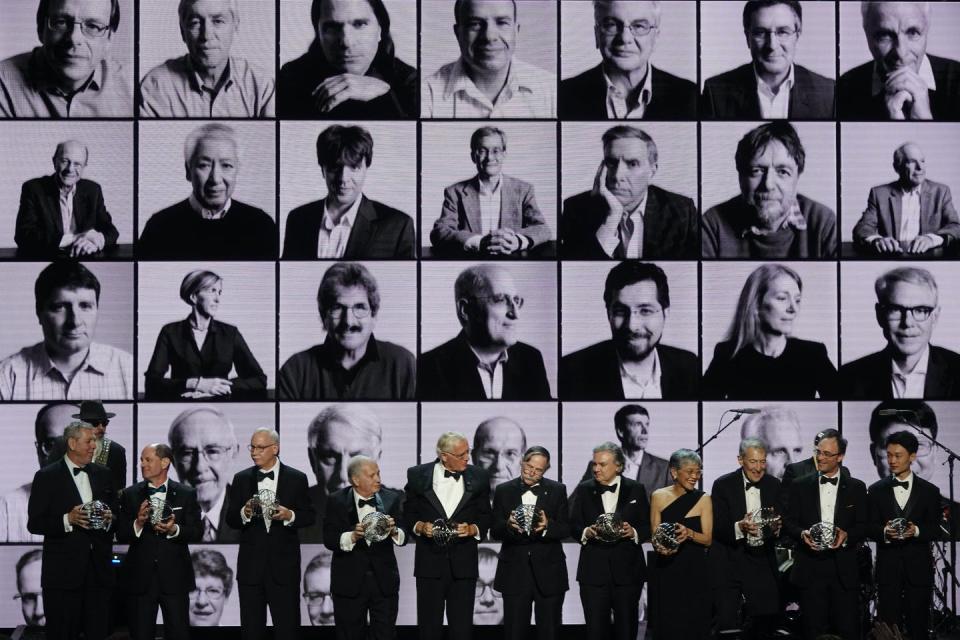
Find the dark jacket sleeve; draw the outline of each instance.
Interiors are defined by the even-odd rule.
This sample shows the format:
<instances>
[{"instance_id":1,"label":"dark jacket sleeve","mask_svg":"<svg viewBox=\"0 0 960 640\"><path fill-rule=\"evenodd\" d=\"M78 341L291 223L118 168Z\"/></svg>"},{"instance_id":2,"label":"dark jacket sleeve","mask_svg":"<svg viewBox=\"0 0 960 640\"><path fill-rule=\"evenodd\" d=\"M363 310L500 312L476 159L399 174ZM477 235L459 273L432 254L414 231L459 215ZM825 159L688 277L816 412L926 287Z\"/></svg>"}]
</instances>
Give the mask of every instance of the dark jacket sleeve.
<instances>
[{"instance_id":1,"label":"dark jacket sleeve","mask_svg":"<svg viewBox=\"0 0 960 640\"><path fill-rule=\"evenodd\" d=\"M118 231L112 221L112 218L106 208L101 186L92 182L92 197L94 218L92 228L104 235L105 248L116 244L119 236ZM89 228L84 228L79 231L85 231Z\"/></svg>"},{"instance_id":2,"label":"dark jacket sleeve","mask_svg":"<svg viewBox=\"0 0 960 640\"><path fill-rule=\"evenodd\" d=\"M704 375L701 385L701 392L704 399L724 399L727 394L726 380L730 374L731 346L730 342L721 342L715 346L713 358Z\"/></svg>"},{"instance_id":3,"label":"dark jacket sleeve","mask_svg":"<svg viewBox=\"0 0 960 640\"><path fill-rule=\"evenodd\" d=\"M832 400L839 398L838 389L838 376L837 369L830 360L828 356L826 346L821 343L815 343L815 352L813 378L817 383L817 390L821 400Z\"/></svg>"},{"instance_id":4,"label":"dark jacket sleeve","mask_svg":"<svg viewBox=\"0 0 960 640\"><path fill-rule=\"evenodd\" d=\"M242 392L259 392L265 390L267 378L255 357L252 353L239 330L236 330L234 336L233 364L238 376L232 379L232 389L233 393Z\"/></svg>"},{"instance_id":5,"label":"dark jacket sleeve","mask_svg":"<svg viewBox=\"0 0 960 640\"><path fill-rule=\"evenodd\" d=\"M53 251L57 249L60 237L54 238L49 232L49 225L44 223L44 213L42 205L42 191L36 187L36 182L32 180L22 184L19 208L17 213L15 227L15 243L20 250L31 254Z\"/></svg>"},{"instance_id":6,"label":"dark jacket sleeve","mask_svg":"<svg viewBox=\"0 0 960 640\"><path fill-rule=\"evenodd\" d=\"M185 390L186 379L167 378L166 373L171 366L170 355L173 351L171 343L172 338L170 328L171 324L162 328L157 338L156 344L145 374L145 394L148 399L170 398L180 396Z\"/></svg>"}]
</instances>

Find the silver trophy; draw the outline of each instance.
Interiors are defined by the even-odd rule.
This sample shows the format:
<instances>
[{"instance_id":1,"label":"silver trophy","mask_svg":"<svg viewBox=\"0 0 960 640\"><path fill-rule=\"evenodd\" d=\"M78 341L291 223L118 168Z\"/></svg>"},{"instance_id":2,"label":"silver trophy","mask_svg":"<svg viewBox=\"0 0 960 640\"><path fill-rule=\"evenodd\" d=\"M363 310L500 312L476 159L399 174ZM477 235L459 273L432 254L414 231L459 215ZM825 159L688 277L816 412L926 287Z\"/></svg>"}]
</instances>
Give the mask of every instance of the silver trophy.
<instances>
[{"instance_id":1,"label":"silver trophy","mask_svg":"<svg viewBox=\"0 0 960 640\"><path fill-rule=\"evenodd\" d=\"M378 511L374 511L366 515L361 521L364 530L363 537L369 543L381 542L389 536L391 528L388 515Z\"/></svg>"},{"instance_id":2,"label":"silver trophy","mask_svg":"<svg viewBox=\"0 0 960 640\"><path fill-rule=\"evenodd\" d=\"M599 516L594 524L597 534L597 538L603 542L616 542L622 538L622 528L623 522L619 515L615 513L604 513Z\"/></svg>"},{"instance_id":3,"label":"silver trophy","mask_svg":"<svg viewBox=\"0 0 960 640\"><path fill-rule=\"evenodd\" d=\"M533 530L539 520L539 514L536 509L536 505L522 504L515 508L512 512L518 526L523 533L528 536L532 535Z\"/></svg>"},{"instance_id":4,"label":"silver trophy","mask_svg":"<svg viewBox=\"0 0 960 640\"><path fill-rule=\"evenodd\" d=\"M814 549L818 551L826 550L832 547L836 538L836 528L832 523L824 522L818 522L809 528L809 534L813 542Z\"/></svg>"},{"instance_id":5,"label":"silver trophy","mask_svg":"<svg viewBox=\"0 0 960 640\"><path fill-rule=\"evenodd\" d=\"M780 521L780 516L776 512L775 507L762 507L751 513L751 521L760 527L760 533L757 535L746 535L746 541L748 545L758 547L763 545L766 539L770 537L771 533L769 527Z\"/></svg>"},{"instance_id":6,"label":"silver trophy","mask_svg":"<svg viewBox=\"0 0 960 640\"><path fill-rule=\"evenodd\" d=\"M252 504L254 516L261 515L266 529L268 533L271 527L273 515L277 512L276 493L268 489L264 489L257 492L252 498Z\"/></svg>"},{"instance_id":7,"label":"silver trophy","mask_svg":"<svg viewBox=\"0 0 960 640\"><path fill-rule=\"evenodd\" d=\"M905 518L897 518L890 521L887 526L894 532L894 538L899 539L904 539L905 532L909 527L909 521Z\"/></svg>"},{"instance_id":8,"label":"silver trophy","mask_svg":"<svg viewBox=\"0 0 960 640\"><path fill-rule=\"evenodd\" d=\"M173 516L173 512L167 501L156 496L149 497L150 514L149 519L152 526L156 526L166 521Z\"/></svg>"},{"instance_id":9,"label":"silver trophy","mask_svg":"<svg viewBox=\"0 0 960 640\"><path fill-rule=\"evenodd\" d=\"M432 539L439 546L444 547L450 544L457 536L457 530L458 524L454 522L442 519L438 519L433 522Z\"/></svg>"},{"instance_id":10,"label":"silver trophy","mask_svg":"<svg viewBox=\"0 0 960 640\"><path fill-rule=\"evenodd\" d=\"M677 523L663 522L655 528L652 538L653 543L667 550L673 550L678 548L680 544L677 538Z\"/></svg>"},{"instance_id":11,"label":"silver trophy","mask_svg":"<svg viewBox=\"0 0 960 640\"><path fill-rule=\"evenodd\" d=\"M98 500L94 500L82 505L82 509L88 520L88 528L92 530L108 530L108 520L107 515L111 513L108 505Z\"/></svg>"}]
</instances>

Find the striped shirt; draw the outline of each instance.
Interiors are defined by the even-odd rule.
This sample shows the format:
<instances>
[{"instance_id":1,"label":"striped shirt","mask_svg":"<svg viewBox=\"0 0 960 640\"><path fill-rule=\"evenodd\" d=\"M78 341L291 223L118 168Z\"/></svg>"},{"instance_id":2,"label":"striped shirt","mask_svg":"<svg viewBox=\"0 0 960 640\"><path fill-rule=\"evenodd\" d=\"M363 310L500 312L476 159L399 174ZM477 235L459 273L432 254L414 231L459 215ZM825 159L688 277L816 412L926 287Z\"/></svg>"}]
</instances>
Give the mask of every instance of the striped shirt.
<instances>
[{"instance_id":1,"label":"striped shirt","mask_svg":"<svg viewBox=\"0 0 960 640\"><path fill-rule=\"evenodd\" d=\"M91 342L87 357L70 381L53 365L42 342L25 348L0 362L0 400L80 400L94 398L106 400L133 400L133 359L129 353L105 344Z\"/></svg>"}]
</instances>

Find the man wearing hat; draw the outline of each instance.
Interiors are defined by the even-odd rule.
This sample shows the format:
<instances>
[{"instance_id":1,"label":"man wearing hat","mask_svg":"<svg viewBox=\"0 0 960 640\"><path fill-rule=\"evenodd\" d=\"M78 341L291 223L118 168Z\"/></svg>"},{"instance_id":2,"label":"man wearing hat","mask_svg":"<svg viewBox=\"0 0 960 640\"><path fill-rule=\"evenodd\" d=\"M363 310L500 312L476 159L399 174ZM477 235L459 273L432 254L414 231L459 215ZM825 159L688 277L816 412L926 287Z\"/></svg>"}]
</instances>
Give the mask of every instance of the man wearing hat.
<instances>
[{"instance_id":1,"label":"man wearing hat","mask_svg":"<svg viewBox=\"0 0 960 640\"><path fill-rule=\"evenodd\" d=\"M97 464L107 467L110 471L113 486L119 490L128 485L126 454L123 446L104 436L111 417L115 417L115 413L105 411L103 404L99 401L86 400L80 403L80 412L71 416L93 426L96 439L96 449L93 460Z\"/></svg>"}]
</instances>

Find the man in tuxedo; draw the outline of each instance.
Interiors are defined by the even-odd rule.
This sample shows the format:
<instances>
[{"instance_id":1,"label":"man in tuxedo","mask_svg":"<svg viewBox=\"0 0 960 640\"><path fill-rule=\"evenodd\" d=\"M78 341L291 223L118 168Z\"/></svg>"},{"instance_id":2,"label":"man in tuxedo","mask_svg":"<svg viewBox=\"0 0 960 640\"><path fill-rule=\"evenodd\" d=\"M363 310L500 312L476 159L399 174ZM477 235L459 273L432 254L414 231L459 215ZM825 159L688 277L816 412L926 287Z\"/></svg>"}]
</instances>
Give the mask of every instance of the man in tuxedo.
<instances>
[{"instance_id":1,"label":"man in tuxedo","mask_svg":"<svg viewBox=\"0 0 960 640\"><path fill-rule=\"evenodd\" d=\"M824 633L834 633L846 639L859 638L858 624L859 610L859 569L857 559L857 545L866 537L867 511L866 487L863 482L852 477L842 477L840 469L848 443L834 428L822 431L815 452L819 472L796 479L789 488L789 502L784 519L785 532L798 544L790 581L799 588L803 632L805 640L813 640ZM811 526L823 522L832 524L835 529L834 542L826 549L819 551L810 533Z\"/></svg>"},{"instance_id":2,"label":"man in tuxedo","mask_svg":"<svg viewBox=\"0 0 960 640\"><path fill-rule=\"evenodd\" d=\"M654 67L651 62L661 27L661 1L594 0L593 4L595 44L602 58L602 63L576 76L562 80L560 84L560 118L566 120L638 119L659 120L696 119L697 88L694 83Z\"/></svg>"},{"instance_id":3,"label":"man in tuxedo","mask_svg":"<svg viewBox=\"0 0 960 640\"><path fill-rule=\"evenodd\" d=\"M458 275L454 287L456 314L462 329L456 337L422 354L418 369L418 395L421 400L547 400L551 398L543 357L538 349L517 339L524 300L511 273L500 265L478 264L467 268Z\"/></svg>"},{"instance_id":4,"label":"man in tuxedo","mask_svg":"<svg viewBox=\"0 0 960 640\"><path fill-rule=\"evenodd\" d=\"M120 495L117 528L117 542L129 545L120 580L121 586L127 597L128 622L133 640L150 640L154 639L158 607L163 613L164 637L173 640L189 640L189 595L196 587L194 572L187 545L201 539L200 510L194 488L168 479L168 472L173 460L173 450L165 443L149 444L141 451L140 464L143 480L124 489ZM159 521L154 513L156 509L162 510Z\"/></svg>"},{"instance_id":5,"label":"man in tuxedo","mask_svg":"<svg viewBox=\"0 0 960 640\"><path fill-rule=\"evenodd\" d=\"M625 459L622 449L612 442L605 442L593 448L593 479L579 483L571 497L570 534L581 546L577 575L585 619L588 640L636 640L638 633L640 596L646 579L646 564L641 543L650 540L650 505L642 485L622 475ZM622 522L620 538L614 542L602 541L595 523L601 514L615 513ZM611 610L613 614L613 629L611 634L610 624Z\"/></svg>"},{"instance_id":6,"label":"man in tuxedo","mask_svg":"<svg viewBox=\"0 0 960 640\"><path fill-rule=\"evenodd\" d=\"M86 640L104 640L108 632L110 595L115 580L111 562L114 512L116 503L116 492L112 485L110 471L92 462L96 446L93 426L75 420L67 425L63 433L67 448L65 456L41 469L35 474L28 507L28 528L30 532L44 537L41 582L45 608L47 637L51 640L71 640L83 633ZM106 505L104 516L106 529L92 529L90 518L82 506L96 499Z\"/></svg>"},{"instance_id":7,"label":"man in tuxedo","mask_svg":"<svg viewBox=\"0 0 960 640\"><path fill-rule=\"evenodd\" d=\"M912 472L912 464L916 461L919 444L917 437L909 431L897 431L886 437L886 458L891 474L870 486L868 495L869 513L868 529L869 537L877 542L877 558L876 575L878 586L878 611L880 619L907 631L911 639L922 640L929 638L929 616L934 578L934 569L929 542L938 538L941 513L939 488ZM907 520L906 528L901 532L891 526L891 522L898 519ZM902 626L902 619L906 619L906 626Z\"/></svg>"},{"instance_id":8,"label":"man in tuxedo","mask_svg":"<svg viewBox=\"0 0 960 640\"><path fill-rule=\"evenodd\" d=\"M532 446L524 451L519 468L520 476L497 485L494 495L492 538L502 542L493 587L503 595L504 617L504 639L509 640L523 640L528 637L532 609L535 613L537 637L542 640L551 640L559 637L562 621L561 617L565 592L569 589L566 562L561 542L570 535L566 486L543 476L550 467L550 452L542 446ZM513 511L521 505L534 506L533 526L529 534L521 527Z\"/></svg>"},{"instance_id":9,"label":"man in tuxedo","mask_svg":"<svg viewBox=\"0 0 960 640\"><path fill-rule=\"evenodd\" d=\"M319 134L316 144L317 159L327 192L324 199L307 203L290 211L286 223L282 258L287 259L369 259L416 258L414 221L408 214L368 198L363 192L367 172L372 162L374 142L368 130L360 126L330 125Z\"/></svg>"},{"instance_id":10,"label":"man in tuxedo","mask_svg":"<svg viewBox=\"0 0 960 640\"><path fill-rule=\"evenodd\" d=\"M95 254L117 242L118 232L106 207L100 185L81 176L90 159L87 146L75 139L58 143L53 158L54 174L29 180L23 184L16 222L15 239L19 252L31 256L53 257L60 252L75 257Z\"/></svg>"},{"instance_id":11,"label":"man in tuxedo","mask_svg":"<svg viewBox=\"0 0 960 640\"><path fill-rule=\"evenodd\" d=\"M314 524L315 514L308 496L306 474L279 461L280 444L279 434L273 429L259 428L253 432L248 448L254 465L236 474L228 490L227 509L227 525L241 531L237 566L242 640L260 640L266 637L266 609L269 605L276 638L299 638L300 618L299 614L300 544L297 529ZM273 492L275 501L272 505L254 499L264 491Z\"/></svg>"},{"instance_id":12,"label":"man in tuxedo","mask_svg":"<svg viewBox=\"0 0 960 640\"><path fill-rule=\"evenodd\" d=\"M960 354L929 343L941 311L938 301L938 286L933 274L924 268L902 265L884 273L877 278L874 286L877 299L874 314L888 345L882 350L844 364L840 367L841 397L847 399L960 399Z\"/></svg>"},{"instance_id":13,"label":"man in tuxedo","mask_svg":"<svg viewBox=\"0 0 960 640\"><path fill-rule=\"evenodd\" d=\"M606 277L603 297L612 338L563 356L560 365L560 397L565 400L620 400L638 398L660 398L670 400L696 399L700 376L698 356L685 350L661 344L662 332L670 314L670 297L668 280L663 270L656 264L627 260L613 267Z\"/></svg>"},{"instance_id":14,"label":"man in tuxedo","mask_svg":"<svg viewBox=\"0 0 960 640\"><path fill-rule=\"evenodd\" d=\"M93 425L96 438L96 450L93 462L106 467L111 471L112 482L115 489L119 492L125 487L128 480L126 452L124 447L118 443L106 437L105 433L110 421L116 414L112 412L107 412L100 401L86 400L80 403L79 413L72 414L72 418Z\"/></svg>"},{"instance_id":15,"label":"man in tuxedo","mask_svg":"<svg viewBox=\"0 0 960 640\"><path fill-rule=\"evenodd\" d=\"M481 422L474 433L472 456L473 463L487 472L490 484L490 496L492 502L496 487L516 477L521 465L521 460L527 448L526 434L520 424L510 418L503 416L495 416Z\"/></svg>"},{"instance_id":16,"label":"man in tuxedo","mask_svg":"<svg viewBox=\"0 0 960 640\"><path fill-rule=\"evenodd\" d=\"M592 188L564 200L561 224L562 257L569 259L681 258L696 259L699 255L699 218L694 201L688 197L671 192L651 184L658 169L658 151L653 137L635 126L619 125L606 131L602 137L603 158L594 175Z\"/></svg>"},{"instance_id":17,"label":"man in tuxedo","mask_svg":"<svg viewBox=\"0 0 960 640\"><path fill-rule=\"evenodd\" d=\"M405 513L402 528L414 534L415 548L414 573L417 591L417 618L422 640L441 640L445 608L451 638L470 640L472 633L472 620L475 589L478 575L478 544L486 535L491 522L488 476L481 468L469 464L469 443L464 435L454 432L446 432L439 437L436 446L437 460L408 468L407 475ZM454 535L447 543L433 538L437 521L444 521L456 529Z\"/></svg>"},{"instance_id":18,"label":"man in tuxedo","mask_svg":"<svg viewBox=\"0 0 960 640\"><path fill-rule=\"evenodd\" d=\"M714 542L709 551L717 583L715 598L718 628L721 632L741 628L739 617L742 599L744 603L744 623L748 638L766 638L773 629L780 606L778 583L779 579L773 539L780 531L780 522L765 528L754 521L753 514L764 508L779 508L780 480L766 473L766 442L757 438L741 439L737 458L740 468L721 476L713 483L711 492L714 518Z\"/></svg>"},{"instance_id":19,"label":"man in tuxedo","mask_svg":"<svg viewBox=\"0 0 960 640\"><path fill-rule=\"evenodd\" d=\"M361 640L368 637L378 640L395 639L400 577L393 547L405 544L407 535L399 525L402 520L403 493L381 485L379 465L373 458L361 455L351 458L347 468L351 486L337 491L329 496L324 524L324 545L333 552L330 589L333 598L334 616L338 639ZM364 518L376 512L387 514L387 537L379 541L365 539Z\"/></svg>"}]
</instances>

